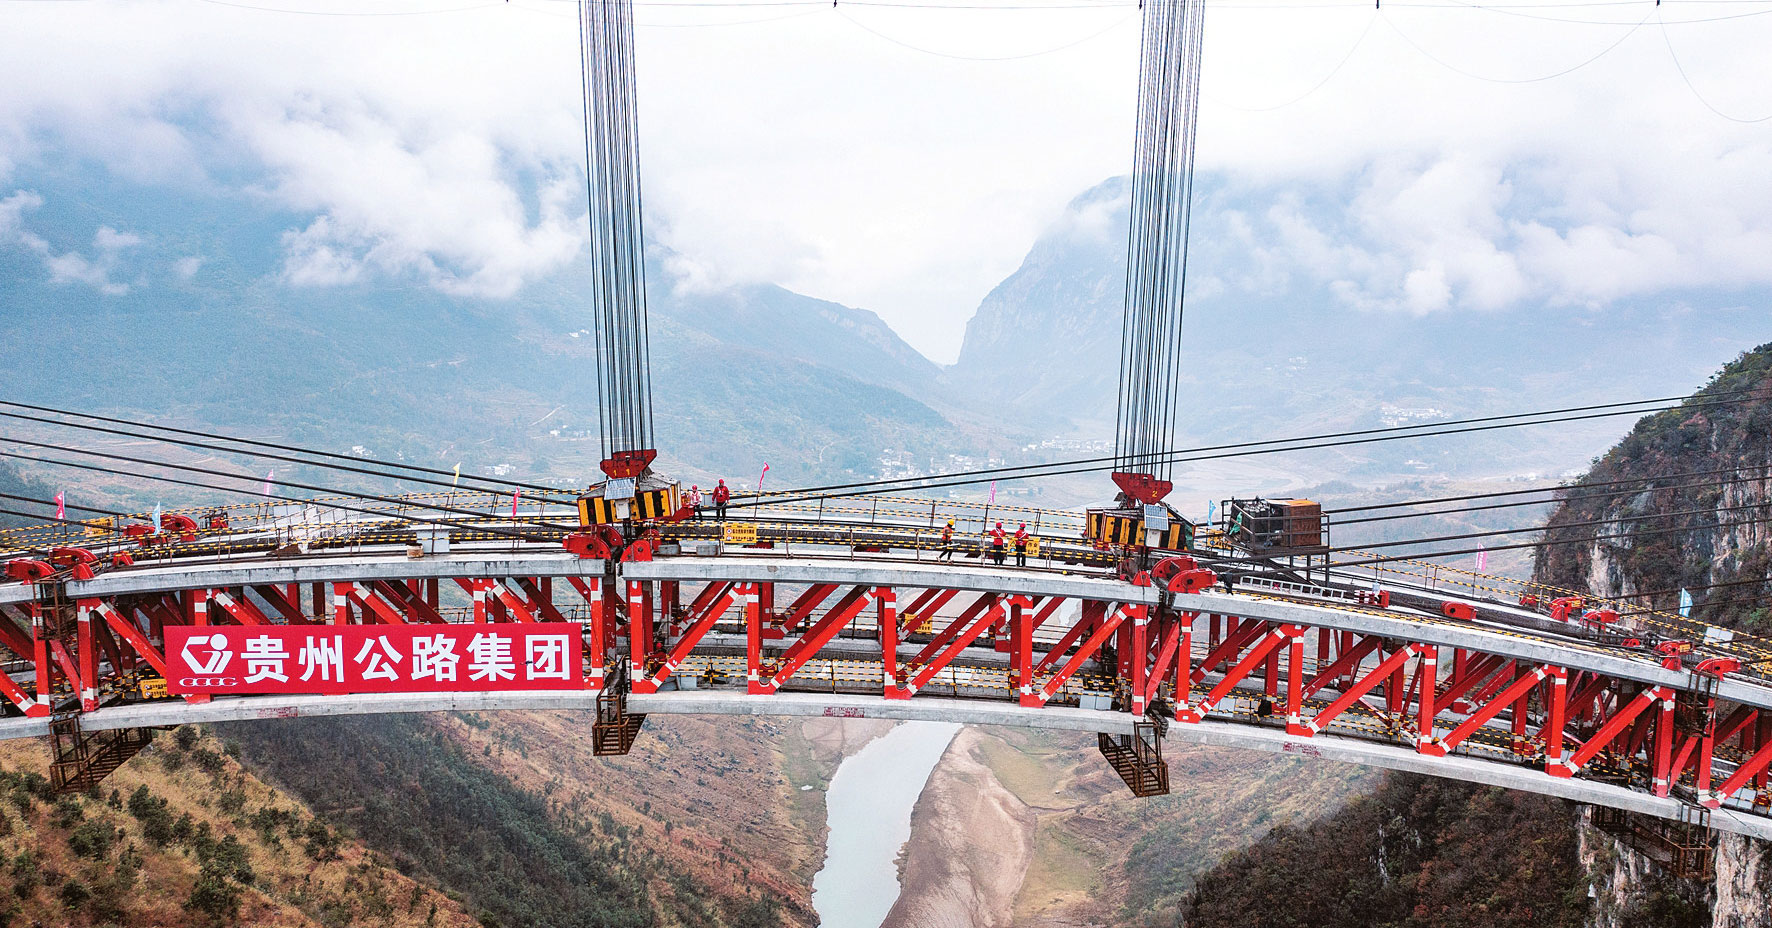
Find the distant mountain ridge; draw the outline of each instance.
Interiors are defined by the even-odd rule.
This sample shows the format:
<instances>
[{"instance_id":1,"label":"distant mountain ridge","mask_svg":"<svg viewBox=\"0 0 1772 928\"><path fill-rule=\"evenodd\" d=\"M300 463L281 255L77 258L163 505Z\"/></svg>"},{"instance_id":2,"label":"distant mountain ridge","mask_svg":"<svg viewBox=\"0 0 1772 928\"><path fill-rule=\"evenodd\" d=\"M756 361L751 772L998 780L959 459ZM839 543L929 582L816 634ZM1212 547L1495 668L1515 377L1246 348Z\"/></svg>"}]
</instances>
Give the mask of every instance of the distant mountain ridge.
<instances>
[{"instance_id":1,"label":"distant mountain ridge","mask_svg":"<svg viewBox=\"0 0 1772 928\"><path fill-rule=\"evenodd\" d=\"M275 208L248 193L141 185L82 165L43 167L0 187L0 201L13 199L13 233L0 226L0 310L17 337L0 344L0 363L17 379L8 396L76 408L111 410L279 436L334 448L362 445L378 455L480 470L505 464L534 477L588 479L597 458L595 355L582 259L506 300L451 295L418 283L372 274L329 286L291 284L283 275L283 235L312 219ZM966 443L964 434L931 404L939 371L872 313L762 285L710 290L682 288L663 268L671 256L655 246L648 257L655 415L666 463L693 479L699 474L753 474L768 461L774 478L798 482L871 472L883 447L933 451Z\"/></svg>"},{"instance_id":2,"label":"distant mountain ridge","mask_svg":"<svg viewBox=\"0 0 1772 928\"><path fill-rule=\"evenodd\" d=\"M1526 303L1499 310L1449 309L1422 314L1349 305L1337 284L1280 241L1281 207L1331 236L1347 229L1351 208L1331 191L1250 186L1227 176L1202 174L1196 184L1189 252L1179 444L1184 446L1380 426L1388 408L1427 421L1679 394L1745 348L1772 336L1771 293L1671 293L1594 307ZM1080 433L1104 438L1111 434L1118 375L1128 209L1126 178L1112 178L1080 194L1040 238L1019 268L984 299L969 326L959 360L944 373L956 388L999 405L1004 415L1022 421L1066 421ZM1558 472L1585 459L1620 433L1621 423L1603 421L1552 429L1498 432L1450 443L1376 445L1312 459L1318 474L1376 482L1416 473L1482 473L1503 459L1518 471ZM1351 246L1330 236L1318 243L1326 251Z\"/></svg>"}]
</instances>

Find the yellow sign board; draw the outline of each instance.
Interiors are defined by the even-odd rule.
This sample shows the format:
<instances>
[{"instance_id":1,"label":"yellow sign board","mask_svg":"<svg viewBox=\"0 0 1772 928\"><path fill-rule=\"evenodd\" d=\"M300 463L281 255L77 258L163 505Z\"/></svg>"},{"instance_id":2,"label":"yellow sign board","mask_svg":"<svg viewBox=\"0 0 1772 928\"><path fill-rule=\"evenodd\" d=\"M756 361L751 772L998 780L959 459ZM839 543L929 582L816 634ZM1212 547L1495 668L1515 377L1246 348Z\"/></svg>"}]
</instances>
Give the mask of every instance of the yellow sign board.
<instances>
[{"instance_id":1,"label":"yellow sign board","mask_svg":"<svg viewBox=\"0 0 1772 928\"><path fill-rule=\"evenodd\" d=\"M1030 536L1027 543L1027 555L1036 557L1040 555L1040 539L1037 537Z\"/></svg>"},{"instance_id":2,"label":"yellow sign board","mask_svg":"<svg viewBox=\"0 0 1772 928\"><path fill-rule=\"evenodd\" d=\"M757 543L757 525L753 523L729 522L723 525L723 539L726 543L746 545Z\"/></svg>"}]
</instances>

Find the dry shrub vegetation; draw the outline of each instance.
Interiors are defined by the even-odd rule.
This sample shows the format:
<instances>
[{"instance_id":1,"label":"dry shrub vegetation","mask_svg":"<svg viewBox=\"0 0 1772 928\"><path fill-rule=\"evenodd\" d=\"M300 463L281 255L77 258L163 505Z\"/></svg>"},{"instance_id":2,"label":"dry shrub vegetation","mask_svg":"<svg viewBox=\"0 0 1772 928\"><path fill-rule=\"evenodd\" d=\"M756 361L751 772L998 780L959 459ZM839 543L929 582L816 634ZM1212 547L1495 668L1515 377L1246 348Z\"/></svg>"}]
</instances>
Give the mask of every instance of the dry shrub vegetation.
<instances>
[{"instance_id":1,"label":"dry shrub vegetation","mask_svg":"<svg viewBox=\"0 0 1772 928\"><path fill-rule=\"evenodd\" d=\"M160 735L153 745L90 793L56 797L49 788L47 746L39 740L0 744L0 831L9 855L0 861L0 922L6 925L131 926L200 926L234 924L273 926L456 926L476 924L457 901L402 874L349 835L318 820L306 806L267 784L239 765L233 745L188 726Z\"/></svg>"}]
</instances>

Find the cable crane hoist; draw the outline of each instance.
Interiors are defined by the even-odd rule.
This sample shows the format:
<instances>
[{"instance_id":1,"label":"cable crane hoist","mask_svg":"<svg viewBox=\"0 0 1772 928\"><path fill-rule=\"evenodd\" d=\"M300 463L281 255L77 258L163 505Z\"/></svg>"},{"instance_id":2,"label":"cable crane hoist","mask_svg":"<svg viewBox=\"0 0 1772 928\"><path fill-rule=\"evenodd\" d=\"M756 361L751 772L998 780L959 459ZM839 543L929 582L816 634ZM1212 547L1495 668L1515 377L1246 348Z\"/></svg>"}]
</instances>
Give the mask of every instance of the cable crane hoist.
<instances>
[{"instance_id":1,"label":"cable crane hoist","mask_svg":"<svg viewBox=\"0 0 1772 928\"><path fill-rule=\"evenodd\" d=\"M1131 203L1113 480L1119 491L1112 506L1088 509L1084 534L1099 547L1123 549L1140 561L1152 561L1154 550L1182 551L1193 547L1195 526L1163 501L1173 488L1168 448L1178 409L1183 285L1196 134L1204 0L1176 0L1146 5L1141 43L1140 84Z\"/></svg>"},{"instance_id":2,"label":"cable crane hoist","mask_svg":"<svg viewBox=\"0 0 1772 928\"><path fill-rule=\"evenodd\" d=\"M607 0L579 5L592 289L603 478L577 499L580 526L618 528L624 540L631 541L652 524L684 518L688 513L676 481L651 469L656 457L652 412L635 91L632 7L630 0Z\"/></svg>"}]
</instances>

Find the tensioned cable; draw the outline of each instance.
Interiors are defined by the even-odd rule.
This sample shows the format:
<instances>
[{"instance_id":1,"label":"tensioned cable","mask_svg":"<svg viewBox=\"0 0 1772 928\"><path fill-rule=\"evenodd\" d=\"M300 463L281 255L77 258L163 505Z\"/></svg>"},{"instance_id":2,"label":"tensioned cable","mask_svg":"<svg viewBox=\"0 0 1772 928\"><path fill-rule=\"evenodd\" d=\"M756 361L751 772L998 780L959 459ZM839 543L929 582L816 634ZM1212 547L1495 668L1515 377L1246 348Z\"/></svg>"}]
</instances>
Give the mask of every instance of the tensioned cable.
<instances>
[{"instance_id":1,"label":"tensioned cable","mask_svg":"<svg viewBox=\"0 0 1772 928\"><path fill-rule=\"evenodd\" d=\"M1474 73L1458 67L1436 56L1410 37L1386 15L1384 21L1398 37L1423 56L1446 69L1470 78L1491 83L1519 85L1542 82L1562 77L1593 64L1617 48L1655 15L1652 10L1611 43L1592 56L1572 66L1544 75L1520 79L1494 78Z\"/></svg>"},{"instance_id":2,"label":"tensioned cable","mask_svg":"<svg viewBox=\"0 0 1772 928\"><path fill-rule=\"evenodd\" d=\"M1302 93L1282 103L1269 106L1247 107L1204 94L1203 99L1209 100L1217 105L1241 112L1256 113L1272 112L1292 106L1311 96L1328 84L1353 58L1372 31L1378 20L1376 9L1353 44L1332 69L1322 78Z\"/></svg>"},{"instance_id":3,"label":"tensioned cable","mask_svg":"<svg viewBox=\"0 0 1772 928\"><path fill-rule=\"evenodd\" d=\"M444 486L461 489L509 493L512 487L552 493L572 492L561 488L510 481L501 481L464 474L463 478L494 485L489 487L459 486L451 481L387 473L364 468L259 451L244 450L193 440L167 437L145 432L82 424L10 412L0 411L0 416L76 430L118 435L263 459L280 461L335 471L349 472L406 482ZM301 453L345 460L359 460L381 466L398 467L429 474L453 475L452 471L395 463L297 447L186 430L144 424L145 428L166 430L181 434L201 435L224 441L297 451ZM124 422L128 420L96 416L86 416L101 421ZM27 405L0 401L0 405L34 408ZM64 415L84 416L86 414L55 411Z\"/></svg>"},{"instance_id":4,"label":"tensioned cable","mask_svg":"<svg viewBox=\"0 0 1772 928\"><path fill-rule=\"evenodd\" d=\"M1646 415L1678 409L1730 405L1745 401L1715 399L1754 391L1732 391L1702 396L1707 402L1691 402L1692 396L1575 407L1531 413L1513 414L1401 426L1355 430L1309 436L1236 443L1165 452L1158 456L1174 463L1364 443L1425 437L1628 415ZM1100 471L1110 468L1118 459L1108 456L1038 464L979 469L925 477L897 478L798 488L781 492L772 496L810 498L839 491L852 491L842 495L864 495L937 486L963 486L999 479L1021 479ZM1674 400L1689 400L1679 405L1621 410L1617 408ZM1343 442L1325 442L1321 440L1375 435L1379 437ZM1608 409L1614 411L1575 416L1559 416L1563 413ZM1251 449L1239 454L1205 455L1200 452ZM1479 423L1497 423L1476 428L1446 428ZM1499 420L1524 419L1531 421L1503 422Z\"/></svg>"},{"instance_id":5,"label":"tensioned cable","mask_svg":"<svg viewBox=\"0 0 1772 928\"><path fill-rule=\"evenodd\" d=\"M64 524L88 528L92 527L87 523L78 520L26 512L5 508L0 508L0 515L8 515L59 524Z\"/></svg>"},{"instance_id":6,"label":"tensioned cable","mask_svg":"<svg viewBox=\"0 0 1772 928\"><path fill-rule=\"evenodd\" d=\"M1597 535L1574 539L1550 540L1458 549L1446 551L1415 553L1330 563L1327 568L1336 569L1402 561L1419 561L1429 559L1509 550L1530 549L1572 544L1590 544L1594 542L1658 536L1668 534L1693 532L1692 527L1671 528L1603 535ZM1766 519L1744 520L1718 525L1713 528L1733 528L1761 524L1772 523L1772 516ZM1342 549L1345 554L1352 549Z\"/></svg>"},{"instance_id":7,"label":"tensioned cable","mask_svg":"<svg viewBox=\"0 0 1772 928\"><path fill-rule=\"evenodd\" d=\"M1625 485L1663 479L1677 479L1768 470L1772 470L1772 464L1735 468L1728 468L1705 471L1682 472L1606 481L1556 484L1538 488L1422 499L1387 503L1324 509L1325 513L1337 514L1481 499L1549 492L1572 492L1585 489ZM1571 502L1594 497L1571 497L1567 500ZM1656 491L1669 488L1655 487L1640 492Z\"/></svg>"},{"instance_id":8,"label":"tensioned cable","mask_svg":"<svg viewBox=\"0 0 1772 928\"><path fill-rule=\"evenodd\" d=\"M1136 13L1136 7L1126 16L1099 30L1055 46L1028 53L1000 56L971 56L946 53L922 47L886 34L858 20L833 4L833 8L841 18L857 28L884 41L918 53L951 60L982 62L999 62L1031 59L1061 52L1085 44L1119 28ZM660 24L645 24L649 27L656 27Z\"/></svg>"},{"instance_id":9,"label":"tensioned cable","mask_svg":"<svg viewBox=\"0 0 1772 928\"><path fill-rule=\"evenodd\" d=\"M1701 399L1708 400L1752 394L1755 390L1736 390L1705 394L1698 394L1562 408L1525 413L1498 415L1401 426L1392 426L1211 446L1179 451L1166 451L1165 455L1255 447L1291 442L1440 428L1450 426L1608 409ZM1018 465L960 471L923 478L896 478L806 487L780 491L784 495L790 493L800 494L878 486L895 483L912 483L926 479L980 476L1001 477L1028 470L1116 462L1114 455L1028 465ZM1659 412L1680 407L1620 411L1618 415Z\"/></svg>"},{"instance_id":10,"label":"tensioned cable","mask_svg":"<svg viewBox=\"0 0 1772 928\"><path fill-rule=\"evenodd\" d=\"M617 453L652 448L653 431L639 166L632 7L630 0L583 0L579 3L581 64L585 118L588 220L590 231L593 312L597 328L599 403L602 419L602 448L605 460Z\"/></svg>"},{"instance_id":11,"label":"tensioned cable","mask_svg":"<svg viewBox=\"0 0 1772 928\"><path fill-rule=\"evenodd\" d=\"M250 494L258 498L365 514L382 518L459 528L472 531L485 531L514 537L520 540L551 542L555 540L488 525L391 513L384 510L369 509L331 501L321 502L314 499L277 494L260 495ZM242 493L246 491L215 484L106 467L100 465L66 461L0 450L0 457L53 465L94 472L230 493ZM478 519L493 517L491 513L477 513L469 510L447 509L452 512L464 512ZM398 505L430 510L437 508L402 500ZM87 526L92 527L86 522L51 519ZM28 514L32 518L40 517Z\"/></svg>"},{"instance_id":12,"label":"tensioned cable","mask_svg":"<svg viewBox=\"0 0 1772 928\"><path fill-rule=\"evenodd\" d=\"M554 542L556 539L487 524L478 524L405 515L396 516L382 511L327 502L326 508L376 516L386 519L440 526L468 531L502 535L524 541ZM92 528L91 522L1 509L0 513L24 517L47 522L76 525L86 528ZM44 459L44 463L61 464L128 476L138 476L175 483L190 483L166 478L135 474L123 471ZM268 498L280 501L318 505L302 498L272 495ZM121 513L105 513L119 517L128 517ZM69 505L69 509L86 509ZM33 550L29 547L14 550ZM52 501L46 505L54 505Z\"/></svg>"},{"instance_id":13,"label":"tensioned cable","mask_svg":"<svg viewBox=\"0 0 1772 928\"><path fill-rule=\"evenodd\" d=\"M1618 599L1651 598L1672 595L1682 592L1699 592L1714 589L1767 584L1772 583L1772 576L1761 578L1754 578L1661 590L1618 594L1607 598Z\"/></svg>"},{"instance_id":14,"label":"tensioned cable","mask_svg":"<svg viewBox=\"0 0 1772 928\"><path fill-rule=\"evenodd\" d=\"M1755 605L1772 603L1772 597L1766 596L1752 596L1750 597L1738 597L1696 602L1691 607L1693 611L1703 608L1712 608L1720 606L1739 605ZM1650 614L1664 612L1668 610L1649 607L1643 607L1619 612L1619 616L1629 616Z\"/></svg>"},{"instance_id":15,"label":"tensioned cable","mask_svg":"<svg viewBox=\"0 0 1772 928\"><path fill-rule=\"evenodd\" d=\"M1178 409L1176 376L1180 368L1181 337L1203 39L1204 0L1148 0L1143 5L1137 119L1131 184L1121 350L1115 430L1115 470L1123 472L1151 472L1159 481L1169 478L1169 464L1153 454L1168 446Z\"/></svg>"},{"instance_id":16,"label":"tensioned cable","mask_svg":"<svg viewBox=\"0 0 1772 928\"><path fill-rule=\"evenodd\" d=\"M1536 425L1542 425L1680 409L1695 408L1692 404L1646 410L1600 413L1442 430L1434 432L1393 435L1262 448L1213 454L1174 453L1167 457L1170 463L1183 463L1367 444L1379 442L1479 432ZM827 495L864 496L933 488L977 485L1002 479L1030 479L1109 470L1109 465L1093 464L1084 466L1044 470L1033 473L1022 473L1007 477L986 475L962 479L904 478L921 482L900 483L890 486L862 485L867 488L844 491L840 494L815 493L800 495L795 490L768 497L769 502L778 503L815 500ZM1728 404L1695 404L1697 408Z\"/></svg>"},{"instance_id":17,"label":"tensioned cable","mask_svg":"<svg viewBox=\"0 0 1772 928\"><path fill-rule=\"evenodd\" d=\"M1697 489L1718 489L1761 478L1746 476L1734 479L1647 488L1632 488L1575 497L1517 501L1349 519L1336 519L1333 524L1340 526L1474 512L1538 506L1565 505L1569 503L1636 495L1646 492L1658 492ZM1566 489L1557 486L1552 491Z\"/></svg>"},{"instance_id":18,"label":"tensioned cable","mask_svg":"<svg viewBox=\"0 0 1772 928\"><path fill-rule=\"evenodd\" d=\"M1663 21L1660 31L1671 60L1682 81L1695 98L1707 109L1718 116L1732 122L1744 124L1755 124L1772 120L1772 114L1757 118L1739 118L1723 112L1713 105L1700 93L1692 82L1673 47ZM1655 9L1656 18L1660 21L1660 8L1658 3Z\"/></svg>"},{"instance_id":19,"label":"tensioned cable","mask_svg":"<svg viewBox=\"0 0 1772 928\"><path fill-rule=\"evenodd\" d=\"M1332 548L1330 553L1352 550L1362 551L1511 535L1558 531L1603 525L1623 525L1658 519L1747 510L1772 509L1772 501L1737 506L1687 510L1664 513L1653 513L1562 524L1482 531L1404 540L1357 544Z\"/></svg>"},{"instance_id":20,"label":"tensioned cable","mask_svg":"<svg viewBox=\"0 0 1772 928\"><path fill-rule=\"evenodd\" d=\"M168 463L149 459L0 436L0 442L8 442L83 456L101 458L204 474L230 479L255 482L259 479L254 476L234 474L224 471L192 465ZM450 506L429 503L420 503L410 500L291 481L278 481L279 486L361 500L366 500L433 511L480 517L486 514ZM536 523L547 528L576 532L577 526L564 526L548 523Z\"/></svg>"},{"instance_id":21,"label":"tensioned cable","mask_svg":"<svg viewBox=\"0 0 1772 928\"><path fill-rule=\"evenodd\" d=\"M52 508L59 506L65 509L97 513L103 515L121 517L127 514L114 511L71 503L57 503L54 499L44 500L27 496L5 493L0 493L0 498L36 503Z\"/></svg>"}]
</instances>

